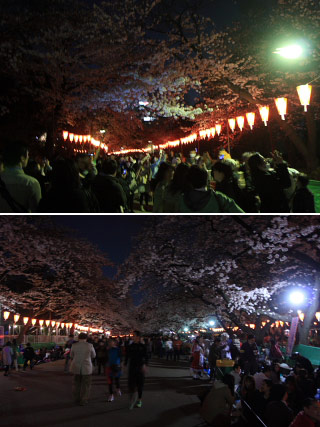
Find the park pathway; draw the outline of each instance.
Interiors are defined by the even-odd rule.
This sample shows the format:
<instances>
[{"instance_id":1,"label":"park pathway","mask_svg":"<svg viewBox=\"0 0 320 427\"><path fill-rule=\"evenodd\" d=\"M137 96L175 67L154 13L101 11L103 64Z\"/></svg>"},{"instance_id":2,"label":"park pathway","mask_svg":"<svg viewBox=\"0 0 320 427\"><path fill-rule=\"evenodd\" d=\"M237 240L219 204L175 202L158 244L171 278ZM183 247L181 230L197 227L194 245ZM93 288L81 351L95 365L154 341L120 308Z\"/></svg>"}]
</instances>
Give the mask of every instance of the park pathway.
<instances>
[{"instance_id":1,"label":"park pathway","mask_svg":"<svg viewBox=\"0 0 320 427\"><path fill-rule=\"evenodd\" d=\"M125 374L121 380L122 396L111 403L107 403L107 384L104 376L93 375L90 403L86 406L82 407L73 405L71 391L72 375L63 373L63 360L36 366L33 371L14 373L8 377L0 376L0 427L98 427L102 426L119 427L161 427L165 426L176 427L193 427L201 425L202 421L198 414L199 402L197 395L205 385L191 379L187 362L183 361L179 362L167 361L154 358L150 362L149 370L147 375L142 408L129 411L128 406L127 383ZM27 391L14 391L15 386L25 386Z\"/></svg>"}]
</instances>

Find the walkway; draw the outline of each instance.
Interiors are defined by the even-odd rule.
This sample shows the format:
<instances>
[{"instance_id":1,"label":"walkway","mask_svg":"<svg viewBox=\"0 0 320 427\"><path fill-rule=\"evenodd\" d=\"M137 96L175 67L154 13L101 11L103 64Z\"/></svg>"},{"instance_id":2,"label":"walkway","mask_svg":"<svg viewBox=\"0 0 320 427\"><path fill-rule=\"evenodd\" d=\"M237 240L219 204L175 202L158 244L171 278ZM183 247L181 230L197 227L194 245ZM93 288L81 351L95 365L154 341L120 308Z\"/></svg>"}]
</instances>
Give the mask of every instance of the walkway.
<instances>
[{"instance_id":1,"label":"walkway","mask_svg":"<svg viewBox=\"0 0 320 427\"><path fill-rule=\"evenodd\" d=\"M4 377L2 371L0 375L0 426L5 427L59 427L97 427L101 426L132 427L161 427L165 426L178 427L194 427L200 425L202 421L198 414L199 402L197 395L204 386L191 379L187 362L177 362L161 360L154 358L150 363L149 371L147 376L142 408L129 411L126 378L121 379L121 384L123 395L112 403L106 403L107 386L105 377L94 375L89 405L82 407L76 406L72 403L71 390L72 376L63 372L63 361L59 361L36 366L33 371L14 373L8 377ZM15 386L25 386L27 391L14 391Z\"/></svg>"}]
</instances>

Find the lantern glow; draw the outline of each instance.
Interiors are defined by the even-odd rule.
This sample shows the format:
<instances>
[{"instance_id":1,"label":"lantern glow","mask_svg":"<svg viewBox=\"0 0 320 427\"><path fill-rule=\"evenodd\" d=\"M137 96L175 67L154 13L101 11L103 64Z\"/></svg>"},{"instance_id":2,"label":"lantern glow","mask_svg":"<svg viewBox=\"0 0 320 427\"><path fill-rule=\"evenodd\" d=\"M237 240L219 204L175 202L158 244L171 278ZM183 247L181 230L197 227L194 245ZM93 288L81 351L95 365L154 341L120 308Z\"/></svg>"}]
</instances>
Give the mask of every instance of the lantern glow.
<instances>
[{"instance_id":1,"label":"lantern glow","mask_svg":"<svg viewBox=\"0 0 320 427\"><path fill-rule=\"evenodd\" d=\"M44 320L39 320L39 324L41 328L42 327L44 323Z\"/></svg>"},{"instance_id":2,"label":"lantern glow","mask_svg":"<svg viewBox=\"0 0 320 427\"><path fill-rule=\"evenodd\" d=\"M260 106L259 109L260 114L261 118L265 125L266 127L267 125L268 120L269 116L269 106Z\"/></svg>"},{"instance_id":3,"label":"lantern glow","mask_svg":"<svg viewBox=\"0 0 320 427\"><path fill-rule=\"evenodd\" d=\"M56 323L55 321L51 321L51 326L54 327Z\"/></svg>"},{"instance_id":4,"label":"lantern glow","mask_svg":"<svg viewBox=\"0 0 320 427\"><path fill-rule=\"evenodd\" d=\"M65 324L63 321L61 324L61 328L64 328Z\"/></svg>"},{"instance_id":5,"label":"lantern glow","mask_svg":"<svg viewBox=\"0 0 320 427\"><path fill-rule=\"evenodd\" d=\"M311 94L312 86L307 84L305 85L303 85L297 86L297 90L299 97L301 105L305 106L304 107L304 111L307 112L307 107L310 103Z\"/></svg>"},{"instance_id":6,"label":"lantern glow","mask_svg":"<svg viewBox=\"0 0 320 427\"><path fill-rule=\"evenodd\" d=\"M7 320L9 318L10 314L10 312L8 311L4 311L3 314L4 320Z\"/></svg>"},{"instance_id":7,"label":"lantern glow","mask_svg":"<svg viewBox=\"0 0 320 427\"><path fill-rule=\"evenodd\" d=\"M241 132L244 126L244 116L239 116L235 119L237 120L237 124L240 130Z\"/></svg>"},{"instance_id":8,"label":"lantern glow","mask_svg":"<svg viewBox=\"0 0 320 427\"><path fill-rule=\"evenodd\" d=\"M79 135L79 142L82 143L83 137L82 135Z\"/></svg>"},{"instance_id":9,"label":"lantern glow","mask_svg":"<svg viewBox=\"0 0 320 427\"><path fill-rule=\"evenodd\" d=\"M79 139L79 135L74 135L74 141L77 143Z\"/></svg>"},{"instance_id":10,"label":"lantern glow","mask_svg":"<svg viewBox=\"0 0 320 427\"><path fill-rule=\"evenodd\" d=\"M48 328L50 324L50 320L46 320L45 323Z\"/></svg>"},{"instance_id":11,"label":"lantern glow","mask_svg":"<svg viewBox=\"0 0 320 427\"><path fill-rule=\"evenodd\" d=\"M215 127L217 135L219 136L221 132L222 127L221 124L217 124Z\"/></svg>"},{"instance_id":12,"label":"lantern glow","mask_svg":"<svg viewBox=\"0 0 320 427\"><path fill-rule=\"evenodd\" d=\"M24 325L26 325L28 322L29 321L29 317L24 317L23 320Z\"/></svg>"},{"instance_id":13,"label":"lantern glow","mask_svg":"<svg viewBox=\"0 0 320 427\"><path fill-rule=\"evenodd\" d=\"M298 314L299 318L301 321L302 323L304 320L304 318L305 316L303 312L299 311Z\"/></svg>"},{"instance_id":14,"label":"lantern glow","mask_svg":"<svg viewBox=\"0 0 320 427\"><path fill-rule=\"evenodd\" d=\"M65 141L69 138L68 137L69 132L67 131L63 131L63 138Z\"/></svg>"},{"instance_id":15,"label":"lantern glow","mask_svg":"<svg viewBox=\"0 0 320 427\"><path fill-rule=\"evenodd\" d=\"M32 322L31 320L33 327L36 323L37 319L32 319Z\"/></svg>"},{"instance_id":16,"label":"lantern glow","mask_svg":"<svg viewBox=\"0 0 320 427\"><path fill-rule=\"evenodd\" d=\"M254 125L255 119L255 113L251 112L250 113L246 113L246 115L247 121L252 131Z\"/></svg>"},{"instance_id":17,"label":"lantern glow","mask_svg":"<svg viewBox=\"0 0 320 427\"><path fill-rule=\"evenodd\" d=\"M276 106L278 110L280 117L281 115L282 120L285 120L285 114L287 114L287 98L276 98L275 100Z\"/></svg>"},{"instance_id":18,"label":"lantern glow","mask_svg":"<svg viewBox=\"0 0 320 427\"><path fill-rule=\"evenodd\" d=\"M74 140L74 134L73 133L69 133L69 138L70 142L73 142Z\"/></svg>"},{"instance_id":19,"label":"lantern glow","mask_svg":"<svg viewBox=\"0 0 320 427\"><path fill-rule=\"evenodd\" d=\"M319 323L320 319L320 312L316 312L315 315Z\"/></svg>"},{"instance_id":20,"label":"lantern glow","mask_svg":"<svg viewBox=\"0 0 320 427\"><path fill-rule=\"evenodd\" d=\"M60 322L56 322L56 327L59 328L60 324Z\"/></svg>"},{"instance_id":21,"label":"lantern glow","mask_svg":"<svg viewBox=\"0 0 320 427\"><path fill-rule=\"evenodd\" d=\"M19 321L20 315L19 314L15 314L14 317L14 323L17 323Z\"/></svg>"},{"instance_id":22,"label":"lantern glow","mask_svg":"<svg viewBox=\"0 0 320 427\"><path fill-rule=\"evenodd\" d=\"M228 119L229 126L232 131L233 132L234 132L236 121L234 118L230 118L232 119Z\"/></svg>"},{"instance_id":23,"label":"lantern glow","mask_svg":"<svg viewBox=\"0 0 320 427\"><path fill-rule=\"evenodd\" d=\"M85 136L87 135L83 136L84 143L88 142L87 141L87 136Z\"/></svg>"}]
</instances>

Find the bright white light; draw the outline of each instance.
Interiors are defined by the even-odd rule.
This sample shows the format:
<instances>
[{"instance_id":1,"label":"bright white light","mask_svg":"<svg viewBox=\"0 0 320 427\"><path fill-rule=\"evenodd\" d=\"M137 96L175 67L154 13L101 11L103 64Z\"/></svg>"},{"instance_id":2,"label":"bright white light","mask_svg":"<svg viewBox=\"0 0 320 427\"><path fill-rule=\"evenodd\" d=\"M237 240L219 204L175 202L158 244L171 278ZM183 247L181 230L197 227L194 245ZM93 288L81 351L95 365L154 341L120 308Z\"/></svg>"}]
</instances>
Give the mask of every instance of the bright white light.
<instances>
[{"instance_id":1,"label":"bright white light","mask_svg":"<svg viewBox=\"0 0 320 427\"><path fill-rule=\"evenodd\" d=\"M139 105L144 106L148 105L149 103L145 101L139 101Z\"/></svg>"},{"instance_id":2,"label":"bright white light","mask_svg":"<svg viewBox=\"0 0 320 427\"><path fill-rule=\"evenodd\" d=\"M275 52L272 53L278 54L283 57L287 59L296 59L302 56L303 50L301 46L297 45L292 45L284 47L280 48L277 48Z\"/></svg>"},{"instance_id":3,"label":"bright white light","mask_svg":"<svg viewBox=\"0 0 320 427\"><path fill-rule=\"evenodd\" d=\"M107 131L103 129L99 131L101 132L99 133L103 134Z\"/></svg>"},{"instance_id":4,"label":"bright white light","mask_svg":"<svg viewBox=\"0 0 320 427\"><path fill-rule=\"evenodd\" d=\"M187 332L188 330L187 326L186 328L185 326L184 331Z\"/></svg>"},{"instance_id":5,"label":"bright white light","mask_svg":"<svg viewBox=\"0 0 320 427\"><path fill-rule=\"evenodd\" d=\"M209 323L210 326L212 326L216 323L212 320L210 320Z\"/></svg>"},{"instance_id":6,"label":"bright white light","mask_svg":"<svg viewBox=\"0 0 320 427\"><path fill-rule=\"evenodd\" d=\"M299 291L295 291L291 293L289 298L292 304L297 305L301 304L303 302L305 297L303 293Z\"/></svg>"}]
</instances>

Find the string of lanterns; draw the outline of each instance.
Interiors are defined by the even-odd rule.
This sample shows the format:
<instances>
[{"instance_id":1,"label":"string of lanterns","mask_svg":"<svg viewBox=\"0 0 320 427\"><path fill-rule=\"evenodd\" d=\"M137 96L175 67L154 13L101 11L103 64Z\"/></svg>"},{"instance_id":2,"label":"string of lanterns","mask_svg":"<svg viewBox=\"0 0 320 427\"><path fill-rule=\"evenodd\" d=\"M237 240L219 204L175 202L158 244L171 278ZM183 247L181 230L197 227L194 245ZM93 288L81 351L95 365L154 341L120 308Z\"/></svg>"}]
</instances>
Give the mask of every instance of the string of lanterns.
<instances>
[{"instance_id":1,"label":"string of lanterns","mask_svg":"<svg viewBox=\"0 0 320 427\"><path fill-rule=\"evenodd\" d=\"M36 326L37 321L41 329L45 325L47 328L52 327L52 328L71 329L73 326L75 330L88 332L109 334L110 336L110 331L106 330L102 328L94 328L80 325L76 323L68 322L66 323L53 320L47 320L41 319L31 318L31 322L32 326ZM20 314L14 314L13 318L14 324L18 323L20 317L24 325L27 325L30 319L30 318L26 316L21 318ZM3 317L6 322L12 313L8 311L3 311Z\"/></svg>"},{"instance_id":2,"label":"string of lanterns","mask_svg":"<svg viewBox=\"0 0 320 427\"><path fill-rule=\"evenodd\" d=\"M216 134L219 136L222 129L222 124L216 124L215 127L208 129L200 130L199 135L195 133L183 138L173 141L169 141L164 144L160 144L158 148L162 149L173 148L180 145L191 143L198 139L214 138ZM307 112L307 107L310 103L312 88L313 87L309 84L301 85L296 87L301 105L304 106L304 111ZM282 120L285 120L285 116L287 113L287 108L288 100L284 96L279 98L275 98L275 105ZM234 132L237 124L238 128L242 131L245 123L245 116L239 116L237 117L228 119L228 126L232 133ZM266 127L269 120L269 113L270 109L269 105L259 105L258 107L261 119ZM251 130L252 130L255 123L255 112L248 112L246 115L247 122ZM151 151L151 147L144 150L138 149L130 149L114 152L111 154L124 154L134 152L146 152Z\"/></svg>"},{"instance_id":3,"label":"string of lanterns","mask_svg":"<svg viewBox=\"0 0 320 427\"><path fill-rule=\"evenodd\" d=\"M68 141L68 138L71 143L89 143L95 147L99 147L100 146L103 150L107 152L109 147L105 144L100 142L101 141L96 140L90 135L80 135L72 133L70 133L67 131L63 131L62 134L64 141Z\"/></svg>"}]
</instances>

